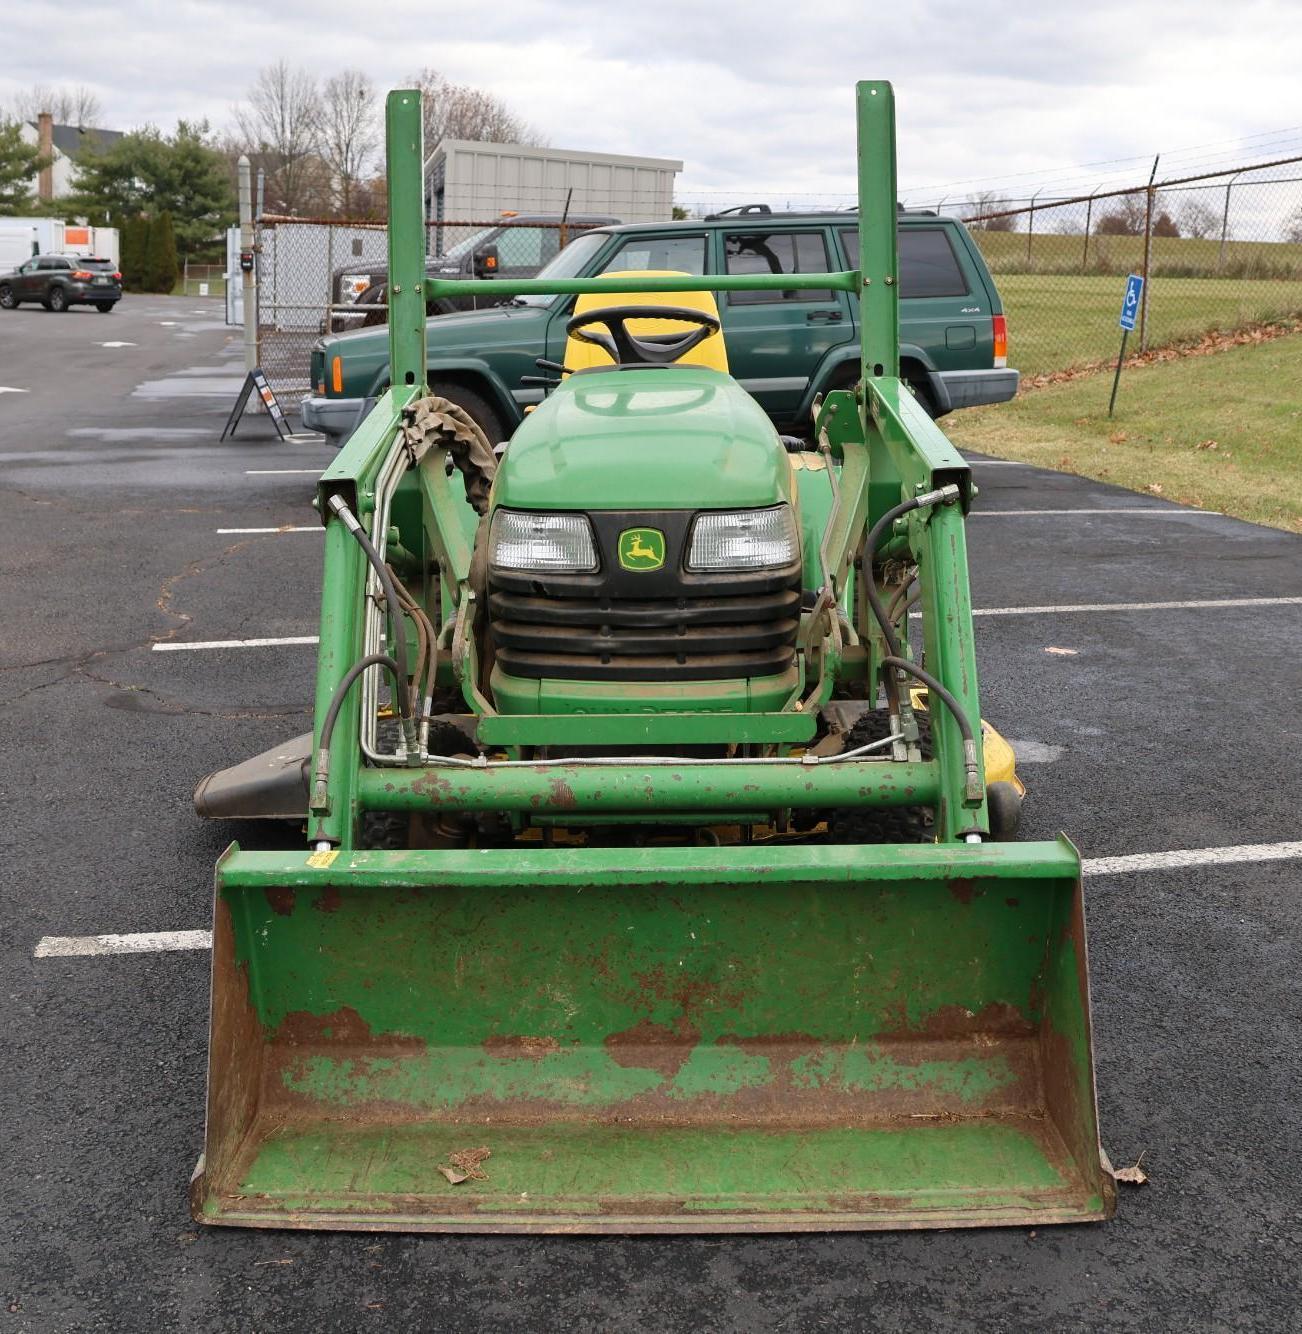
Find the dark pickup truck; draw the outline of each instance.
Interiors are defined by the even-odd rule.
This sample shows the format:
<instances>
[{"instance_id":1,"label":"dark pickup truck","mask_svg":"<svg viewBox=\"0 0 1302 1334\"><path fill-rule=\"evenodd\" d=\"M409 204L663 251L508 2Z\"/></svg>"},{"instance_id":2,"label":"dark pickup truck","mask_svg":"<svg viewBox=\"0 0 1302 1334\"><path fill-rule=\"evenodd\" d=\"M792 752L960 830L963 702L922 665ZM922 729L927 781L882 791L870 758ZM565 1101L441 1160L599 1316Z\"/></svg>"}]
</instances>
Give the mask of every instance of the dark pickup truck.
<instances>
[{"instance_id":1,"label":"dark pickup truck","mask_svg":"<svg viewBox=\"0 0 1302 1334\"><path fill-rule=\"evenodd\" d=\"M509 214L447 246L446 252L427 256L426 271L430 276L485 279L535 277L568 241L591 229L619 223L619 219L602 215ZM335 270L332 280L332 330L339 331L387 323L387 264L360 262ZM431 317L477 307L472 298L427 303L427 312ZM450 228L433 224L431 242L435 245ZM336 309L351 303L358 307L357 311Z\"/></svg>"},{"instance_id":2,"label":"dark pickup truck","mask_svg":"<svg viewBox=\"0 0 1302 1334\"><path fill-rule=\"evenodd\" d=\"M963 407L1008 400L1017 392L1018 372L1007 367L1007 330L999 294L976 245L958 220L929 212L899 211L901 373L933 417ZM605 227L585 232L555 256L540 277L591 277L608 271L671 270L694 274L832 272L857 266L856 214L781 214L749 210L698 220ZM842 291L816 290L721 293L719 304L731 371L781 429L803 430L816 394L852 384L858 377L858 303ZM494 442L510 436L527 405L540 401L545 390L521 381L537 374L536 359L562 360L573 296L518 296L491 308L442 315L427 325L427 371L432 390L463 405ZM340 439L357 423L365 400L387 385L387 331L375 329L325 337L312 349L311 380L315 390L300 406L304 425Z\"/></svg>"}]
</instances>

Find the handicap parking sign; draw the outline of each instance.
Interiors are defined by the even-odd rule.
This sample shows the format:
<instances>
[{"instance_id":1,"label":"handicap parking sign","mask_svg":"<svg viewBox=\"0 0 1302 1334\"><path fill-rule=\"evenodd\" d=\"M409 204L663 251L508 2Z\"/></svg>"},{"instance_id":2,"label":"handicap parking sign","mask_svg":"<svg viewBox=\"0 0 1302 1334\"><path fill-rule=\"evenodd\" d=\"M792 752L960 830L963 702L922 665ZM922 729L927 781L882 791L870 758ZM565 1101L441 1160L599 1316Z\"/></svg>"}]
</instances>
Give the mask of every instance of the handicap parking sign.
<instances>
[{"instance_id":1,"label":"handicap parking sign","mask_svg":"<svg viewBox=\"0 0 1302 1334\"><path fill-rule=\"evenodd\" d=\"M1136 319L1140 306L1144 282L1144 278L1140 275L1130 274L1127 280L1127 285L1119 322L1121 329L1132 332L1136 326Z\"/></svg>"}]
</instances>

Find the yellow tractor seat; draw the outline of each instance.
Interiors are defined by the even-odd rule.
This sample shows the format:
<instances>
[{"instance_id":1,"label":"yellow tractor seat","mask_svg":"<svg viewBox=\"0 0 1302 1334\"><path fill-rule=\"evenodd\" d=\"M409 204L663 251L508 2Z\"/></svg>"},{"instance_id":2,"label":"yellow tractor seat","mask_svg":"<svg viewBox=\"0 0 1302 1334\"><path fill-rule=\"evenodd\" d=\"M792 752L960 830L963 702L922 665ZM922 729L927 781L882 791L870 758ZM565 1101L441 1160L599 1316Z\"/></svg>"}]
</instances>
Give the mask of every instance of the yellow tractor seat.
<instances>
[{"instance_id":1,"label":"yellow tractor seat","mask_svg":"<svg viewBox=\"0 0 1302 1334\"><path fill-rule=\"evenodd\" d=\"M619 306L665 306L692 309L719 318L718 308L713 293L706 291L659 293L630 293L613 291L581 294L576 301L574 315L581 315ZM570 371L615 364L606 349L571 336L567 341L563 362ZM725 342L721 330L708 336L684 357L684 363L729 372ZM658 334L682 334L686 326L680 321L647 318L630 320L628 326L630 333L642 337ZM607 273L602 278L685 276L681 271L644 270ZM599 332L604 326L590 326Z\"/></svg>"}]
</instances>

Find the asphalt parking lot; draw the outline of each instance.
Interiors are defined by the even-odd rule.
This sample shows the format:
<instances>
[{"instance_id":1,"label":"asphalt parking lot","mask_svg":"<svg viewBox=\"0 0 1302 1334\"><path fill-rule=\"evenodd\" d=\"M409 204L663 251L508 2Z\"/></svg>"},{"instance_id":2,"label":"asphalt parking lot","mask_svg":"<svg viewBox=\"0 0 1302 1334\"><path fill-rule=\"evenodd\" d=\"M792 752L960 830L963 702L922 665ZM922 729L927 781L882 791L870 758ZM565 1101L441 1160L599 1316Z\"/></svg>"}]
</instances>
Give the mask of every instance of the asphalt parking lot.
<instances>
[{"instance_id":1,"label":"asphalt parking lot","mask_svg":"<svg viewBox=\"0 0 1302 1334\"><path fill-rule=\"evenodd\" d=\"M241 376L239 342L212 301L129 296L114 313L0 312L0 585L6 631L0 653L7 742L0 757L4 858L0 929L5 1005L0 1093L0 1330L577 1329L639 1330L1288 1329L1302 1317L1302 1012L1298 796L1302 727L1302 539L1025 466L975 462L981 493L969 530L985 715L1018 744L1030 793L1023 828L1029 838L1068 832L1088 860L1262 845L1257 852L1094 863L1086 883L1103 1142L1117 1166L1142 1156L1150 1184L1123 1190L1115 1221L1083 1228L707 1238L415 1237L201 1230L188 1219L185 1188L202 1140L208 977L202 948L71 958L35 957L43 937L206 929L214 858L235 832L200 823L189 805L195 779L310 726L311 644L238 645L232 641L310 639L316 628L322 538L314 531L243 531L312 524L312 477L332 455L323 446L279 443L262 419L217 443Z\"/></svg>"}]
</instances>

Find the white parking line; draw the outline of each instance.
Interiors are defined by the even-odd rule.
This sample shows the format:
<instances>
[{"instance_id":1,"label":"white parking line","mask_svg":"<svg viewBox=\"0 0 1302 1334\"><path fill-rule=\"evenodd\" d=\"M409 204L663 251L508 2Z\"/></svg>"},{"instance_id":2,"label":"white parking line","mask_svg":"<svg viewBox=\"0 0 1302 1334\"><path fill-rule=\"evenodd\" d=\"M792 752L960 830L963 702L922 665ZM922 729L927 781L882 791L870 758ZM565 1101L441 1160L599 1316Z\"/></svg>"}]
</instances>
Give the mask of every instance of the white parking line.
<instances>
[{"instance_id":1,"label":"white parking line","mask_svg":"<svg viewBox=\"0 0 1302 1334\"><path fill-rule=\"evenodd\" d=\"M317 468L309 468L305 469L277 469L255 470L245 470L246 475L295 475L300 474L320 476L323 469Z\"/></svg>"},{"instance_id":2,"label":"white parking line","mask_svg":"<svg viewBox=\"0 0 1302 1334\"><path fill-rule=\"evenodd\" d=\"M973 608L973 616L1002 616L1050 614L1121 612L1249 607L1302 604L1302 595L1273 597L1214 599L1121 603L1075 604L990 608Z\"/></svg>"},{"instance_id":3,"label":"white parking line","mask_svg":"<svg viewBox=\"0 0 1302 1334\"><path fill-rule=\"evenodd\" d=\"M1199 866L1284 860L1302 857L1302 841L1288 841L1276 843L1239 845L1217 848L1186 850L1083 859L1084 873L1091 875L1118 874Z\"/></svg>"},{"instance_id":4,"label":"white parking line","mask_svg":"<svg viewBox=\"0 0 1302 1334\"><path fill-rule=\"evenodd\" d=\"M34 950L34 957L38 958L95 956L100 955L210 949L212 932L205 930L183 931L116 934L76 937L43 937Z\"/></svg>"},{"instance_id":5,"label":"white parking line","mask_svg":"<svg viewBox=\"0 0 1302 1334\"><path fill-rule=\"evenodd\" d=\"M215 531L220 535L249 534L272 534L306 532L324 532L324 528L321 524L296 526L292 525L277 527L220 528Z\"/></svg>"},{"instance_id":6,"label":"white parking line","mask_svg":"<svg viewBox=\"0 0 1302 1334\"><path fill-rule=\"evenodd\" d=\"M5 386L0 386L0 394L9 393L24 393L29 392L28 389Z\"/></svg>"},{"instance_id":7,"label":"white parking line","mask_svg":"<svg viewBox=\"0 0 1302 1334\"><path fill-rule=\"evenodd\" d=\"M1111 875L1212 865L1241 864L1302 858L1302 840L1275 843L1243 845L1082 859L1082 871L1085 876ZM207 929L72 937L42 937L33 951L35 958L74 957L207 949L211 947L211 934Z\"/></svg>"},{"instance_id":8,"label":"white parking line","mask_svg":"<svg viewBox=\"0 0 1302 1334\"><path fill-rule=\"evenodd\" d=\"M1302 596L1294 597L1276 597L1137 603L1055 605L1001 608L974 608L972 616L1000 616L1069 613L1125 612L1176 609L1191 609L1302 604ZM158 641L150 646L155 651L221 650L318 644L317 635L279 638L268 637L207 641ZM914 611L912 615L917 620L922 614Z\"/></svg>"},{"instance_id":9,"label":"white parking line","mask_svg":"<svg viewBox=\"0 0 1302 1334\"><path fill-rule=\"evenodd\" d=\"M1223 516L1222 512L1168 507L1126 506L1128 507L1096 508L992 510L973 510L970 517L1072 516L1121 515L1156 515L1168 517L1209 516Z\"/></svg>"},{"instance_id":10,"label":"white parking line","mask_svg":"<svg viewBox=\"0 0 1302 1334\"><path fill-rule=\"evenodd\" d=\"M277 638L259 638L207 641L157 641L150 646L153 651L178 651L213 650L308 645L316 645L320 639L316 636L301 636Z\"/></svg>"}]
</instances>

